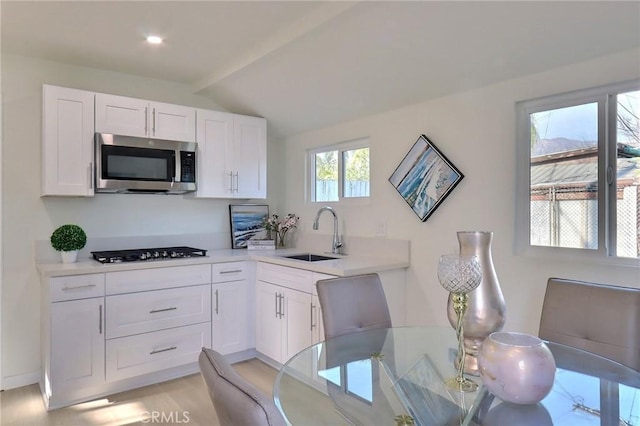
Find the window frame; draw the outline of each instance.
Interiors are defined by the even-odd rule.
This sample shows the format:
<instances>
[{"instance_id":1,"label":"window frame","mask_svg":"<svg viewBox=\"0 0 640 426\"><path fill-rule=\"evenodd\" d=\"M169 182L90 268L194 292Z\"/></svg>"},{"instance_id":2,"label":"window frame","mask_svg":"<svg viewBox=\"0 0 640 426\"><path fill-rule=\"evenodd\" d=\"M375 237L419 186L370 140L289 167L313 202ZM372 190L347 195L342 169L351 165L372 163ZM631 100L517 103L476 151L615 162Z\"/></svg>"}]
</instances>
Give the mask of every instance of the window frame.
<instances>
[{"instance_id":1,"label":"window frame","mask_svg":"<svg viewBox=\"0 0 640 426\"><path fill-rule=\"evenodd\" d=\"M620 257L616 256L616 243L617 211L615 192L616 191L614 173L617 166L616 135L617 113L617 94L640 89L640 81L632 80L524 101L516 102L516 189L515 248L516 254L539 258L582 261L640 267L640 259L636 258ZM539 112L585 104L597 102L598 132L598 198L598 249L590 249L563 247L536 246L530 244L530 224L531 214L530 205L531 145L531 126L530 115Z\"/></svg>"},{"instance_id":2,"label":"window frame","mask_svg":"<svg viewBox=\"0 0 640 426\"><path fill-rule=\"evenodd\" d=\"M369 136L360 138L344 142L312 148L307 150L307 170L306 201L310 204L327 204L331 205L340 204L368 204L372 194L371 165L371 148ZM360 197L344 197L344 175L343 152L366 148L369 150L369 195ZM316 201L316 177L315 158L316 154L329 151L338 151L338 200L330 201Z\"/></svg>"}]
</instances>

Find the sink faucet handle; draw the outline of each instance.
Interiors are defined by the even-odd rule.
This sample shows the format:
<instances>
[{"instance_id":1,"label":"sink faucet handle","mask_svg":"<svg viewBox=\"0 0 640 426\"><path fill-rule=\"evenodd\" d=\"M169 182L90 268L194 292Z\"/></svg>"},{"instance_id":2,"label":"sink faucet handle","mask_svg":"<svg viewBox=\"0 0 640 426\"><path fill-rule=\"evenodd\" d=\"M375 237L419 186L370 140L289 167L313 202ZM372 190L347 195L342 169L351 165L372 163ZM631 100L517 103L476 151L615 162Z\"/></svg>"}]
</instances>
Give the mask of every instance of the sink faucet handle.
<instances>
[{"instance_id":1,"label":"sink faucet handle","mask_svg":"<svg viewBox=\"0 0 640 426\"><path fill-rule=\"evenodd\" d=\"M341 236L338 236L335 242L334 243L334 247L333 253L336 254L341 254L341 249L343 246L342 239L341 241Z\"/></svg>"}]
</instances>

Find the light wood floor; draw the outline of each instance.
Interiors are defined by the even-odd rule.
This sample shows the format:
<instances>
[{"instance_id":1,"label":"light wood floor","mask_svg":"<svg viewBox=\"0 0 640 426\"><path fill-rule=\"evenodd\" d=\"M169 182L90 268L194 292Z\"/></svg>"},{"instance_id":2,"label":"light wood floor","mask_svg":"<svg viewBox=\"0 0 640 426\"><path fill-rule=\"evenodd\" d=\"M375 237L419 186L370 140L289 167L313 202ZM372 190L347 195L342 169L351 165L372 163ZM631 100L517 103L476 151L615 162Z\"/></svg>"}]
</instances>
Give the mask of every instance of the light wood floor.
<instances>
[{"instance_id":1,"label":"light wood floor","mask_svg":"<svg viewBox=\"0 0 640 426\"><path fill-rule=\"evenodd\" d=\"M53 425L83 426L98 425L111 426L137 424L176 424L212 426L220 426L202 378L198 374L113 395L97 400L47 412L37 384L0 392L0 425L38 426ZM273 384L278 371L256 359L234 364L237 371L264 393L271 396Z\"/></svg>"}]
</instances>

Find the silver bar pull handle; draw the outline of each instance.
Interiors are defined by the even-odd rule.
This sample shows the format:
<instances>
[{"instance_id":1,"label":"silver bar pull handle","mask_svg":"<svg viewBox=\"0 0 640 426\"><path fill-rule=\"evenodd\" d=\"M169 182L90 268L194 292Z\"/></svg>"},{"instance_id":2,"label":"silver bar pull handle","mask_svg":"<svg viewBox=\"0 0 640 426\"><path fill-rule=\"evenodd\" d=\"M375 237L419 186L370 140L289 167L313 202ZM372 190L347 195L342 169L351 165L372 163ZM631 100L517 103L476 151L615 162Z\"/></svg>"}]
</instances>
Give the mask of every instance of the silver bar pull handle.
<instances>
[{"instance_id":1,"label":"silver bar pull handle","mask_svg":"<svg viewBox=\"0 0 640 426\"><path fill-rule=\"evenodd\" d=\"M149 134L148 129L148 120L149 122L148 113L148 107L145 107L144 113L145 119L145 124L144 131L145 135L147 135Z\"/></svg>"},{"instance_id":2,"label":"silver bar pull handle","mask_svg":"<svg viewBox=\"0 0 640 426\"><path fill-rule=\"evenodd\" d=\"M233 172L229 172L230 180L230 192L233 192Z\"/></svg>"},{"instance_id":3,"label":"silver bar pull handle","mask_svg":"<svg viewBox=\"0 0 640 426\"><path fill-rule=\"evenodd\" d=\"M310 305L310 324L311 322L310 328L312 332L315 326L314 319L314 314L315 306L312 302Z\"/></svg>"},{"instance_id":4,"label":"silver bar pull handle","mask_svg":"<svg viewBox=\"0 0 640 426\"><path fill-rule=\"evenodd\" d=\"M87 284L89 285L74 286L72 287L66 286L62 288L62 291L69 291L81 289L86 288L92 288L97 286L94 284Z\"/></svg>"},{"instance_id":5,"label":"silver bar pull handle","mask_svg":"<svg viewBox=\"0 0 640 426\"><path fill-rule=\"evenodd\" d=\"M276 318L279 318L279 294L277 293L275 293L275 314Z\"/></svg>"},{"instance_id":6,"label":"silver bar pull handle","mask_svg":"<svg viewBox=\"0 0 640 426\"><path fill-rule=\"evenodd\" d=\"M239 173L237 170L235 174L236 181L235 192L239 192Z\"/></svg>"},{"instance_id":7,"label":"silver bar pull handle","mask_svg":"<svg viewBox=\"0 0 640 426\"><path fill-rule=\"evenodd\" d=\"M99 334L102 334L103 332L103 307L101 303L99 306Z\"/></svg>"},{"instance_id":8,"label":"silver bar pull handle","mask_svg":"<svg viewBox=\"0 0 640 426\"><path fill-rule=\"evenodd\" d=\"M156 110L157 109L153 108L153 126L152 128L153 134L155 137L156 131Z\"/></svg>"},{"instance_id":9,"label":"silver bar pull handle","mask_svg":"<svg viewBox=\"0 0 640 426\"><path fill-rule=\"evenodd\" d=\"M228 270L218 272L221 274L241 273L243 271L239 269L235 269L237 270Z\"/></svg>"},{"instance_id":10,"label":"silver bar pull handle","mask_svg":"<svg viewBox=\"0 0 640 426\"><path fill-rule=\"evenodd\" d=\"M169 311L176 310L177 310L177 307L168 307L170 308L156 309L149 311L150 314L156 313Z\"/></svg>"},{"instance_id":11,"label":"silver bar pull handle","mask_svg":"<svg viewBox=\"0 0 640 426\"><path fill-rule=\"evenodd\" d=\"M156 354L173 350L176 350L177 348L177 346L173 346L164 349L154 350L151 353L150 351L150 355Z\"/></svg>"},{"instance_id":12,"label":"silver bar pull handle","mask_svg":"<svg viewBox=\"0 0 640 426\"><path fill-rule=\"evenodd\" d=\"M280 318L282 318L285 316L284 311L284 302L283 304L284 298L284 294L280 294Z\"/></svg>"},{"instance_id":13,"label":"silver bar pull handle","mask_svg":"<svg viewBox=\"0 0 640 426\"><path fill-rule=\"evenodd\" d=\"M217 316L219 313L219 290L215 290L215 312Z\"/></svg>"}]
</instances>

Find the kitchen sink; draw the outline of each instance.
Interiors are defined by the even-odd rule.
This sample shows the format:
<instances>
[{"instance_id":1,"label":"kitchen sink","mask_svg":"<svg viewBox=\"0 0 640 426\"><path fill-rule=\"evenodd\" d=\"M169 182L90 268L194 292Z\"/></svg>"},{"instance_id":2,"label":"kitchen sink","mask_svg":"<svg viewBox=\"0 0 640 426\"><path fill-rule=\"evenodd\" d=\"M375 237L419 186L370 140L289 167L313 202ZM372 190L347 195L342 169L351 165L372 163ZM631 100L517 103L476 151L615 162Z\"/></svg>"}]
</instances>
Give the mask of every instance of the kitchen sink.
<instances>
[{"instance_id":1,"label":"kitchen sink","mask_svg":"<svg viewBox=\"0 0 640 426\"><path fill-rule=\"evenodd\" d=\"M301 260L311 262L330 260L338 259L336 258L338 257L333 257L321 255L312 254L308 253L293 255L286 256L282 256L289 259Z\"/></svg>"}]
</instances>

